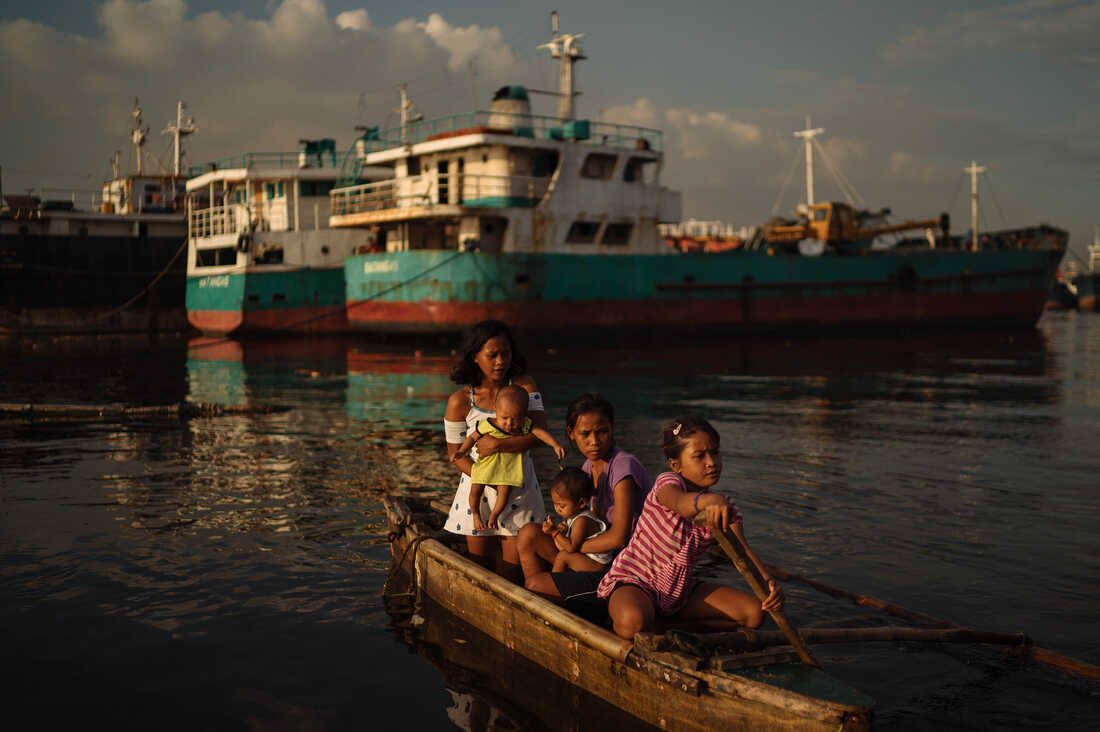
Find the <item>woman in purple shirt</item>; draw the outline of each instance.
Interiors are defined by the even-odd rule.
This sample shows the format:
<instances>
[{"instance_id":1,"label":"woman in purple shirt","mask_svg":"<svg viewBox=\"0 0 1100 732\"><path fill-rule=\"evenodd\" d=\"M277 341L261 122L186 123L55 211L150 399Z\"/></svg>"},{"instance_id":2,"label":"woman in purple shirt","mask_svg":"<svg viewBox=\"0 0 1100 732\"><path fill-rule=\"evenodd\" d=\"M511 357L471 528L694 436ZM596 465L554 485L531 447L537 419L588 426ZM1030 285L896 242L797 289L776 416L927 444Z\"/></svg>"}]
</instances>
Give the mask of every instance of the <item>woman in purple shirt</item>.
<instances>
[{"instance_id":1,"label":"woman in purple shirt","mask_svg":"<svg viewBox=\"0 0 1100 732\"><path fill-rule=\"evenodd\" d=\"M587 459L582 468L592 478L595 490L591 506L594 513L609 525L608 531L584 541L579 550L584 553L591 553L620 550L628 543L652 483L649 474L634 456L615 447L613 436L614 409L610 402L599 393L585 393L573 400L568 407L566 417L567 435ZM554 573L549 571L557 552L552 537L544 533L540 525L533 522L521 528L517 538L518 551L526 588L580 611L585 602L596 598L595 591L604 572L568 572Z\"/></svg>"}]
</instances>

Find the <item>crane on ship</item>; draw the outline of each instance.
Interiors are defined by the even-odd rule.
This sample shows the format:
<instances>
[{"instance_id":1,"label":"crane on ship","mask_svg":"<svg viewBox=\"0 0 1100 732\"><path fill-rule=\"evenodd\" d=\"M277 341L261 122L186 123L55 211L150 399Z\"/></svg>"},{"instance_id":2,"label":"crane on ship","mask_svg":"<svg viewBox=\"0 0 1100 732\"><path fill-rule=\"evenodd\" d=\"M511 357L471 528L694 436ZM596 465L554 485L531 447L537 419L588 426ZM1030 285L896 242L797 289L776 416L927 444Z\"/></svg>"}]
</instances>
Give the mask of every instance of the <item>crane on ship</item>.
<instances>
[{"instance_id":1,"label":"crane on ship","mask_svg":"<svg viewBox=\"0 0 1100 732\"><path fill-rule=\"evenodd\" d=\"M824 132L824 128L814 128L808 116L805 129L794 132L794 136L803 140L805 150L806 202L797 207L794 220L774 219L762 228L755 245L774 251L799 251L806 254L820 254L827 247L842 251L856 251L869 248L876 237L908 231L924 230L930 243L935 244L934 231L938 230L942 238L948 239L951 219L946 212L933 219L908 220L896 223L886 223L886 218L891 212L888 207L875 212L856 205L857 200L862 205L863 200L851 185L829 162L816 138ZM816 202L814 194L813 149L817 147L848 201Z\"/></svg>"}]
</instances>

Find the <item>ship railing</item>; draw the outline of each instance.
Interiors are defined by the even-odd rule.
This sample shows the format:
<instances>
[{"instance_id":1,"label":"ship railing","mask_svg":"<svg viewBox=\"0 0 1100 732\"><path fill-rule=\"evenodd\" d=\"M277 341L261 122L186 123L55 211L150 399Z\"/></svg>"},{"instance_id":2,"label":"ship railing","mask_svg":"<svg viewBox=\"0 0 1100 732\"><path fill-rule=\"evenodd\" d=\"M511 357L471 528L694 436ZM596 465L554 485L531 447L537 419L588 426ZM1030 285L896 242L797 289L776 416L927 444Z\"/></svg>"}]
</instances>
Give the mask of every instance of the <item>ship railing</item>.
<instances>
[{"instance_id":1,"label":"ship railing","mask_svg":"<svg viewBox=\"0 0 1100 732\"><path fill-rule=\"evenodd\" d=\"M32 204L35 209L46 211L50 210L97 211L101 208L102 192L98 190L42 187L37 189L25 189L27 193L16 196L6 196L13 200L19 199L20 203Z\"/></svg>"},{"instance_id":2,"label":"ship railing","mask_svg":"<svg viewBox=\"0 0 1100 732\"><path fill-rule=\"evenodd\" d=\"M459 173L428 173L415 176L377 181L350 187L334 189L330 194L330 209L333 216L393 209L450 205L496 208L505 207L532 207L546 195L550 181L549 177L505 176Z\"/></svg>"},{"instance_id":3,"label":"ship railing","mask_svg":"<svg viewBox=\"0 0 1100 732\"><path fill-rule=\"evenodd\" d=\"M203 209L199 209L191 211L190 230L192 238L207 238L215 236L230 234L238 234L249 227L250 218L247 206L239 204L227 204Z\"/></svg>"},{"instance_id":4,"label":"ship railing","mask_svg":"<svg viewBox=\"0 0 1100 732\"><path fill-rule=\"evenodd\" d=\"M662 150L662 132L656 129L592 120L563 120L558 117L479 110L472 112L455 114L373 132L358 141L359 148L363 153L385 150L396 147L466 134L481 133L508 134L539 139L575 141L595 145Z\"/></svg>"},{"instance_id":5,"label":"ship railing","mask_svg":"<svg viewBox=\"0 0 1100 732\"><path fill-rule=\"evenodd\" d=\"M219 170L265 168L340 168L335 154L327 152L319 153L289 152L259 152L255 153L245 153L187 167L187 178L193 178L206 173Z\"/></svg>"}]
</instances>

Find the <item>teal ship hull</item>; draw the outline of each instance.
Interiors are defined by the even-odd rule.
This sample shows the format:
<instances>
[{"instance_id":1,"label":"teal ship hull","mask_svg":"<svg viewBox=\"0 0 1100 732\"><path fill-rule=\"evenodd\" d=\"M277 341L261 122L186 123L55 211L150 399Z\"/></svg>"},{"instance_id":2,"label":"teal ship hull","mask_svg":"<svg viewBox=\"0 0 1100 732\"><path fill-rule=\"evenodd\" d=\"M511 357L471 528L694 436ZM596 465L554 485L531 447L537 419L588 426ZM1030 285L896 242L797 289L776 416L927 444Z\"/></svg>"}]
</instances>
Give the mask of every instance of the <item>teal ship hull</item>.
<instances>
[{"instance_id":1,"label":"teal ship hull","mask_svg":"<svg viewBox=\"0 0 1100 732\"><path fill-rule=\"evenodd\" d=\"M227 273L189 276L187 280L186 299L188 319L192 326L207 335L223 335L255 332L344 333L349 329L344 306L345 285L344 270L336 268L280 268L263 271L250 270L243 273Z\"/></svg>"},{"instance_id":2,"label":"teal ship hull","mask_svg":"<svg viewBox=\"0 0 1100 732\"><path fill-rule=\"evenodd\" d=\"M345 261L349 326L380 332L422 333L456 331L485 318L496 318L518 326L540 329L687 327L747 331L914 326L1034 326L1042 311L1063 252L1060 248L971 251L956 249L874 252L858 255L826 254L816 257L770 255L765 252L686 255L493 254L434 250L354 255Z\"/></svg>"}]
</instances>

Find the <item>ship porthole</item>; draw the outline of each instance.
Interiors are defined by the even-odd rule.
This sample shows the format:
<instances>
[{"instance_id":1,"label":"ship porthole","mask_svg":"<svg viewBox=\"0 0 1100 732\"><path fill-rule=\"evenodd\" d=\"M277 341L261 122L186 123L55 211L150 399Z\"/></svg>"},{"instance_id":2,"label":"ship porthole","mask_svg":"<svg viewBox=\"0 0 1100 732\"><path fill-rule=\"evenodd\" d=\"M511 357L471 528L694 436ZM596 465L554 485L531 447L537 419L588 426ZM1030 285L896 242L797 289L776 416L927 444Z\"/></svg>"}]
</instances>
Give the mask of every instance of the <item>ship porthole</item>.
<instances>
[{"instance_id":1,"label":"ship porthole","mask_svg":"<svg viewBox=\"0 0 1100 732\"><path fill-rule=\"evenodd\" d=\"M330 251L329 246L325 245L321 247L321 253L324 255L328 255Z\"/></svg>"},{"instance_id":2,"label":"ship porthole","mask_svg":"<svg viewBox=\"0 0 1100 732\"><path fill-rule=\"evenodd\" d=\"M906 264L899 268L895 276L898 289L904 292L914 292L917 288L917 274L914 268L910 265Z\"/></svg>"}]
</instances>

